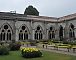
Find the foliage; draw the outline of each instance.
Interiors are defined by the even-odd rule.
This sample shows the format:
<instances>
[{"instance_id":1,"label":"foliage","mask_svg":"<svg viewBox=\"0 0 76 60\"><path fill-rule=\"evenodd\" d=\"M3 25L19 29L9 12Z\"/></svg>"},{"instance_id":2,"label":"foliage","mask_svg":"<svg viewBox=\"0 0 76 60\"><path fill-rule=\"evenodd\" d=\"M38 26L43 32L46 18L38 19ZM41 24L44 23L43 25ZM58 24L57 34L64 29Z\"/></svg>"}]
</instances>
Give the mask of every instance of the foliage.
<instances>
[{"instance_id":1,"label":"foliage","mask_svg":"<svg viewBox=\"0 0 76 60\"><path fill-rule=\"evenodd\" d=\"M0 46L0 55L5 55L9 54L9 50L7 46L1 45Z\"/></svg>"},{"instance_id":2,"label":"foliage","mask_svg":"<svg viewBox=\"0 0 76 60\"><path fill-rule=\"evenodd\" d=\"M43 44L48 44L48 42L43 42Z\"/></svg>"},{"instance_id":3,"label":"foliage","mask_svg":"<svg viewBox=\"0 0 76 60\"><path fill-rule=\"evenodd\" d=\"M36 48L27 48L23 47L22 49L21 47L22 56L26 58L30 58L41 57L42 55L42 53L40 52L41 51Z\"/></svg>"},{"instance_id":4,"label":"foliage","mask_svg":"<svg viewBox=\"0 0 76 60\"><path fill-rule=\"evenodd\" d=\"M27 15L34 15L39 16L39 11L38 13L37 9L32 6L28 6L28 8L26 8L24 14Z\"/></svg>"},{"instance_id":5,"label":"foliage","mask_svg":"<svg viewBox=\"0 0 76 60\"><path fill-rule=\"evenodd\" d=\"M19 42L17 42L9 44L9 47L11 51L19 50L21 45Z\"/></svg>"},{"instance_id":6,"label":"foliage","mask_svg":"<svg viewBox=\"0 0 76 60\"><path fill-rule=\"evenodd\" d=\"M64 44L76 45L76 41L72 42L68 41L63 41L63 45Z\"/></svg>"},{"instance_id":7,"label":"foliage","mask_svg":"<svg viewBox=\"0 0 76 60\"><path fill-rule=\"evenodd\" d=\"M68 44L59 44L61 45L57 45L56 47L61 48L71 48L72 46Z\"/></svg>"},{"instance_id":8,"label":"foliage","mask_svg":"<svg viewBox=\"0 0 76 60\"><path fill-rule=\"evenodd\" d=\"M54 40L51 42L56 43L60 43L62 42L58 40Z\"/></svg>"},{"instance_id":9,"label":"foliage","mask_svg":"<svg viewBox=\"0 0 76 60\"><path fill-rule=\"evenodd\" d=\"M32 46L36 46L36 42L30 42L31 47Z\"/></svg>"}]
</instances>

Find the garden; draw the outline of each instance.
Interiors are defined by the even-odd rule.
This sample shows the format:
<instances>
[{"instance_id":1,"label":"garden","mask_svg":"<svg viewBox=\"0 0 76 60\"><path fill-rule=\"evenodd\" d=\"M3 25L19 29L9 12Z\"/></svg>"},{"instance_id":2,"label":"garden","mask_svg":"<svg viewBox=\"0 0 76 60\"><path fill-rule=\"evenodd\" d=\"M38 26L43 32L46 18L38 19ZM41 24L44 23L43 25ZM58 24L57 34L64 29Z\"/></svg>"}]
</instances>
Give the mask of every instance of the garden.
<instances>
[{"instance_id":1,"label":"garden","mask_svg":"<svg viewBox=\"0 0 76 60\"><path fill-rule=\"evenodd\" d=\"M73 56L61 54L50 52L46 51L42 51L43 56L42 57L32 58L24 58L21 56L21 52L19 51L10 51L9 55L0 55L0 60L76 60L76 56Z\"/></svg>"},{"instance_id":2,"label":"garden","mask_svg":"<svg viewBox=\"0 0 76 60\"><path fill-rule=\"evenodd\" d=\"M0 60L46 60L49 59L49 60L76 60L76 56L72 56L72 55L65 55L66 54L54 53L54 52L50 52L50 51L44 51L44 50L41 50L39 48L33 48L33 47L21 47L23 44L28 44L26 42L14 42L14 43L9 43L9 44L8 43L0 43ZM69 48L65 46L70 46L71 45L65 44L64 46L63 44L60 44L59 45L58 44L56 45L57 46L57 48L62 48L63 47L63 48ZM47 42L39 42L38 44L41 43L41 44L47 44ZM51 44L54 45L54 43L48 42L48 45L51 45ZM32 43L34 45L34 44ZM37 45L35 44L35 45ZM28 43L29 44L29 43Z\"/></svg>"}]
</instances>

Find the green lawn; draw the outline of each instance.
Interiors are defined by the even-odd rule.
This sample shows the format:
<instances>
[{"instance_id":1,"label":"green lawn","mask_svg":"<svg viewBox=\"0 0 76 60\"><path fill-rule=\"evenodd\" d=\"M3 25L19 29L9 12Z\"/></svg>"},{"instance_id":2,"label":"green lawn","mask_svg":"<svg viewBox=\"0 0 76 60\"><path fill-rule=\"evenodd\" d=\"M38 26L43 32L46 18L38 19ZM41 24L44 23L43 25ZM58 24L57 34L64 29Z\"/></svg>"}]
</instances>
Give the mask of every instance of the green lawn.
<instances>
[{"instance_id":1,"label":"green lawn","mask_svg":"<svg viewBox=\"0 0 76 60\"><path fill-rule=\"evenodd\" d=\"M36 58L32 58L28 59L21 57L21 52L19 51L11 51L9 55L1 56L0 55L0 60L76 60L76 56L73 56L61 54L50 52L46 51L42 51L43 55L43 57Z\"/></svg>"}]
</instances>

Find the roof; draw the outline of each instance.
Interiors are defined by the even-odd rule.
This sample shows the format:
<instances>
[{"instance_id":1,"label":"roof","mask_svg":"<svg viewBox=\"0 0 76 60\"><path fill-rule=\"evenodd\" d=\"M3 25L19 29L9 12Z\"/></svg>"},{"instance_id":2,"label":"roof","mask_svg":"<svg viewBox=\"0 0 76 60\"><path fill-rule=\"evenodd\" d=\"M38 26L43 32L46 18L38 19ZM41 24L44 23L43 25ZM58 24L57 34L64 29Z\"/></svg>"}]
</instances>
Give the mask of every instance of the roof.
<instances>
[{"instance_id":1,"label":"roof","mask_svg":"<svg viewBox=\"0 0 76 60\"><path fill-rule=\"evenodd\" d=\"M76 18L76 13L68 15L61 17L59 17L59 21L64 21L67 20L65 21L71 20Z\"/></svg>"},{"instance_id":2,"label":"roof","mask_svg":"<svg viewBox=\"0 0 76 60\"><path fill-rule=\"evenodd\" d=\"M30 19L36 21L44 21L53 22L57 22L57 19L59 18L52 17L40 16L39 16L27 15L27 19Z\"/></svg>"},{"instance_id":3,"label":"roof","mask_svg":"<svg viewBox=\"0 0 76 60\"><path fill-rule=\"evenodd\" d=\"M13 19L17 20L15 19L20 20L30 20L37 21L41 21L54 22L62 22L66 20L66 21L71 20L75 18L76 18L76 13L65 16L57 18L55 17L51 17L43 16L39 16L27 15L15 13L7 12L0 12L0 19L6 19L4 20L9 19L10 20L11 19L15 20Z\"/></svg>"}]
</instances>

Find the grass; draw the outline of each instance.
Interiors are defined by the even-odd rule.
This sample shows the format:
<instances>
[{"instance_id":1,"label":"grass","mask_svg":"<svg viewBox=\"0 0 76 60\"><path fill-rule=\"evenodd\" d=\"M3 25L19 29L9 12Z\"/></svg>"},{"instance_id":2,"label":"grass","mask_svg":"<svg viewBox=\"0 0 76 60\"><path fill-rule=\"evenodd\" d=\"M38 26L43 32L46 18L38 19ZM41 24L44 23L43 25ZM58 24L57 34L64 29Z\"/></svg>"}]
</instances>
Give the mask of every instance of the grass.
<instances>
[{"instance_id":1,"label":"grass","mask_svg":"<svg viewBox=\"0 0 76 60\"><path fill-rule=\"evenodd\" d=\"M21 52L19 51L11 51L9 55L0 56L0 60L76 60L76 56L74 56L62 54L55 53L46 51L42 51L43 55L43 57L35 58L30 58L26 59L28 58L24 58L21 56Z\"/></svg>"}]
</instances>

